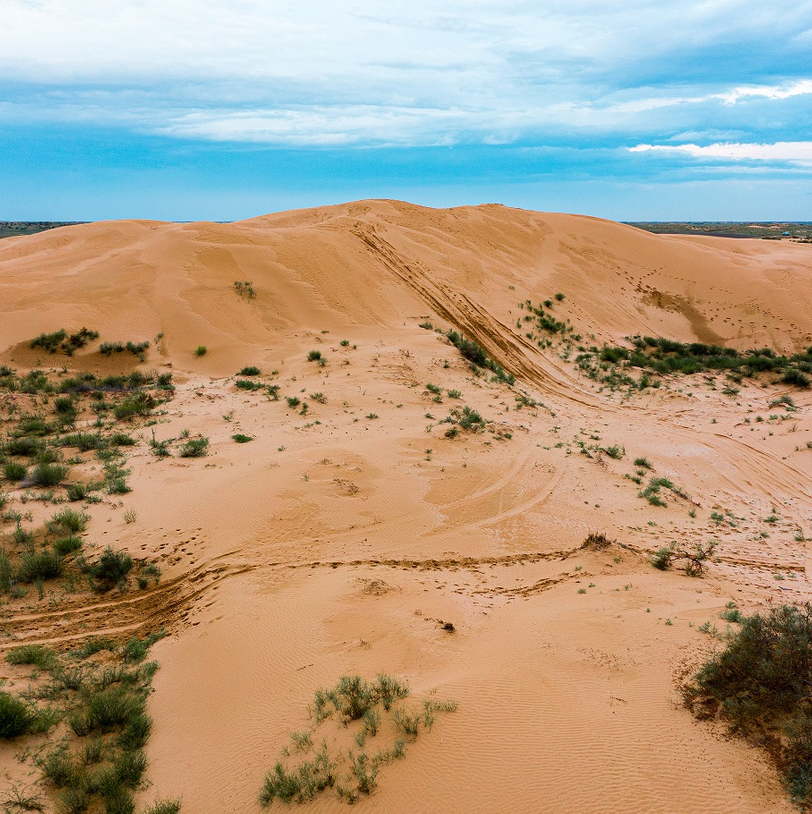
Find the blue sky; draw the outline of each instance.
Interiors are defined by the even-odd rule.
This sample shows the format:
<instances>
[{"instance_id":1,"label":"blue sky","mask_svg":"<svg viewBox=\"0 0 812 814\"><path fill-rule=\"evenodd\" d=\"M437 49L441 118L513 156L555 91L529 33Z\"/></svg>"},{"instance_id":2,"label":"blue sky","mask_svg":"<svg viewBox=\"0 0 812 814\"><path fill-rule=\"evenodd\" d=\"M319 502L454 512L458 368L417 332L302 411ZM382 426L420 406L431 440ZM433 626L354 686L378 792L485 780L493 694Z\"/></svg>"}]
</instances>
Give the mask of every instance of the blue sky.
<instances>
[{"instance_id":1,"label":"blue sky","mask_svg":"<svg viewBox=\"0 0 812 814\"><path fill-rule=\"evenodd\" d=\"M370 0L228 0L0 0L0 219L90 219L136 217L176 220L244 218L271 211L373 197L400 198L435 207L493 202L533 209L576 212L621 220L812 220L812 0L768 5L754 0L642 1L413 0L403 6Z\"/></svg>"}]
</instances>

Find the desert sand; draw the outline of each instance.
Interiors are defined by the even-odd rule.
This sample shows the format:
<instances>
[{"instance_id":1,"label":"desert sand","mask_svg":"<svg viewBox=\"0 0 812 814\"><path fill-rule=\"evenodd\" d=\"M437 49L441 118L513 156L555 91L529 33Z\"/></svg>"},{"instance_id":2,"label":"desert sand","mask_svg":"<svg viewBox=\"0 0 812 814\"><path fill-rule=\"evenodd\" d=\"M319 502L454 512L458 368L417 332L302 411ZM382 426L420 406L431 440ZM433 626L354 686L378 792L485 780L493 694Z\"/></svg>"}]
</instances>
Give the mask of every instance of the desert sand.
<instances>
[{"instance_id":1,"label":"desert sand","mask_svg":"<svg viewBox=\"0 0 812 814\"><path fill-rule=\"evenodd\" d=\"M599 219L486 206L436 210L393 201L366 201L230 223L99 222L0 241L0 363L19 370L172 371L177 393L151 428L138 421L130 430L143 440L128 453L132 492L89 506L88 547L114 546L160 563L162 581L149 591L4 601L0 650L35 641L65 647L102 632L122 638L161 627L167 634L151 651L160 665L150 698L149 787L137 795L140 807L159 797L181 797L185 813L260 812L257 794L291 732L306 729L313 693L347 674L398 676L418 699L434 693L459 704L408 748L406 758L382 767L376 790L357 805L375 812L779 813L793 810L766 753L691 715L682 705L678 683L722 643L698 629L734 601L743 612L809 599L806 532L812 531L812 392L745 378L736 394L723 393L724 376L663 377L661 387L627 395L590 380L555 347L542 348L525 334L520 303L553 299L552 313L570 323L587 345L622 344L633 334L793 353L812 345L812 247L785 242L661 236ZM112 340L151 341L146 359L101 356L94 344L68 358L28 347L38 333L85 326ZM711 541L719 544L703 578L652 568L647 554L670 542ZM462 331L517 379L512 386L473 375L467 360L427 324ZM662 508L648 504L631 480L639 456L681 488ZM211 440L202 458L155 457L147 440L179 437L185 429ZM489 421L486 430L446 438L442 417L467 404ZM236 371L251 364L279 388L280 400L235 388ZM20 744L1 743L0 785L31 771L14 759ZM343 811L345 804L327 791L301 810ZM591 531L617 541L599 552L579 548ZM0 662L0 678L20 683L29 670ZM769 404L788 393L798 408L790 414ZM256 297L239 296L234 281L251 281ZM39 523L54 510L39 503L31 509ZM306 416L285 401L294 395L309 405ZM16 501L22 492L6 482L2 488ZM307 357L315 349L327 360L323 367ZM622 447L617 460L598 447ZM237 445L235 432L255 440Z\"/></svg>"}]
</instances>

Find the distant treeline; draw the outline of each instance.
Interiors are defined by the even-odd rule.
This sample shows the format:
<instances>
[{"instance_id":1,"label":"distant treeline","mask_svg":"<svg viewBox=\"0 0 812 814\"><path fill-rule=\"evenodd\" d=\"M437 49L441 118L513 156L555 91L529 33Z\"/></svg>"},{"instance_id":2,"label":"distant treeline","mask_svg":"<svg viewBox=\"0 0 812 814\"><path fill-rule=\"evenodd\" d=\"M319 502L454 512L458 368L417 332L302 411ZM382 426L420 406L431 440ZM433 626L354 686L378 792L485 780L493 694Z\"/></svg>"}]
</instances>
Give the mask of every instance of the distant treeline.
<instances>
[{"instance_id":1,"label":"distant treeline","mask_svg":"<svg viewBox=\"0 0 812 814\"><path fill-rule=\"evenodd\" d=\"M812 222L625 222L629 225L657 234L678 234L746 238L812 240Z\"/></svg>"},{"instance_id":2,"label":"distant treeline","mask_svg":"<svg viewBox=\"0 0 812 814\"><path fill-rule=\"evenodd\" d=\"M0 221L0 238L33 234L55 228L71 225L84 222L50 222L46 221L42 222L20 221Z\"/></svg>"}]
</instances>

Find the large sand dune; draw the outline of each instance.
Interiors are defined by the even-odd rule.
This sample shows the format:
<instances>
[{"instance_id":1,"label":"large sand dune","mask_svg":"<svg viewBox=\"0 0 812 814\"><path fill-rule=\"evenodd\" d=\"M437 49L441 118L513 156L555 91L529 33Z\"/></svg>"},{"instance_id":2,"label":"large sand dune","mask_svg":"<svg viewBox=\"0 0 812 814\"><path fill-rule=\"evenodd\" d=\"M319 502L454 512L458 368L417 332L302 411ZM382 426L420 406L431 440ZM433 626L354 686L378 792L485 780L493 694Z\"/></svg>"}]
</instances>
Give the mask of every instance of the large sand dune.
<instances>
[{"instance_id":1,"label":"large sand dune","mask_svg":"<svg viewBox=\"0 0 812 814\"><path fill-rule=\"evenodd\" d=\"M565 297L550 308L590 345L622 343L633 334L793 353L812 344L812 247L784 242L658 236L604 220L487 206L434 210L393 201L367 201L222 224L131 221L86 224L0 241L0 363L23 369L39 365L109 372L139 365L130 353L103 357L93 345L71 357L53 357L28 343L39 332L88 326L110 341L152 341L143 369L173 370L178 393L150 432L167 439L189 429L211 439L210 454L202 459L156 458L143 443L130 456L132 494L90 507L89 541L160 559L164 579L150 592L66 599L64 607L29 597L3 607L6 648L21 641L71 642L103 630L129 633L163 625L169 635L153 648L160 665L149 706L156 723L148 748L152 787L141 796L182 796L186 813L258 812L257 793L291 731L306 729L313 692L350 673L398 675L420 698L433 691L460 704L380 774L378 789L358 805L379 812L788 812L792 809L765 754L692 717L681 705L677 682L720 642L697 631L733 600L744 610L808 598L806 532L812 528L811 394L759 379L726 396L723 376L666 377L661 387L625 396L586 379L562 354L527 337L520 303ZM652 569L645 554L673 540L697 542L718 538L717 558L703 579ZM420 325L462 330L517 379L513 387L478 376L445 337ZM634 458L645 457L685 492L657 508L638 497ZM446 438L440 419L467 403L491 422L489 431ZM236 389L233 376L244 365L256 365L281 388L279 402ZM601 552L578 548L592 530L618 541ZM328 792L306 806L315 811L338 811L344 805ZM790 415L769 402L790 393L798 410ZM14 777L13 749L0 745L3 771ZM288 408L285 395L308 401L307 416ZM234 281L251 281L257 297L239 297ZM0 675L19 680L22 673L2 663ZM625 447L619 460L594 448ZM324 367L306 359L312 349L327 358ZM234 444L235 431L254 437L253 443ZM713 521L712 511L736 519L735 524ZM124 523L125 508L137 510L137 522ZM425 383L443 388L437 400Z\"/></svg>"}]
</instances>

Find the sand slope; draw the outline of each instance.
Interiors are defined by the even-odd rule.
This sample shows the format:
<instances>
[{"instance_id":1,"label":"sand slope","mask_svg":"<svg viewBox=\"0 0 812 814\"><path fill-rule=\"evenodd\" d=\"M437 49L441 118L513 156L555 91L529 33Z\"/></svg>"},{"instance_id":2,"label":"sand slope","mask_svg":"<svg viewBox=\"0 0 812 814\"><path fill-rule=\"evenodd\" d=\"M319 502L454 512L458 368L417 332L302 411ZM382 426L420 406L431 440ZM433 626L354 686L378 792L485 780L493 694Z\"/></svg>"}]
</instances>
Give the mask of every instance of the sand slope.
<instances>
[{"instance_id":1,"label":"sand slope","mask_svg":"<svg viewBox=\"0 0 812 814\"><path fill-rule=\"evenodd\" d=\"M258 812L257 791L292 731L304 729L313 692L347 673L389 672L408 680L418 698L433 690L460 703L381 775L378 791L358 805L381 812L788 812L792 810L764 754L691 719L674 687L680 676L720 643L696 630L734 599L743 610L808 598L807 547L797 530L812 531L811 394L747 381L734 399L699 375L624 399L579 376L573 364L526 338L518 303L566 294L553 310L595 344L639 333L791 352L812 344L812 250L790 243L657 236L603 220L487 206L437 211L395 201L366 201L224 224L96 223L0 241L0 362L22 367L38 364L105 370L137 365L135 358L103 358L94 347L57 360L27 346L37 332L88 326L108 340L153 340L144 368L173 369L179 392L153 431L168 439L187 429L211 438L211 454L202 460L156 459L144 443L130 455L133 492L118 503L93 506L90 539L161 557L165 578L148 597L125 596L69 614L36 602L7 610L6 625L18 642L78 637L103 629L137 630L145 618L171 633L153 650L161 664L150 706L156 725L149 747L154 795L183 795L185 812ZM672 540L704 541L719 538L718 560L703 580L652 570L644 554ZM426 320L466 332L518 379L514 388L477 377L445 338L418 325ZM640 499L630 476L640 455L687 493L658 509ZM447 439L440 420L462 403L480 410L493 431ZM233 374L252 363L280 387L280 402L236 389ZM619 542L603 552L578 550L587 534L600 529ZM786 420L772 419L771 399L790 391L798 409ZM582 444L623 445L624 458L581 454ZM341 811L343 804L328 794L307 805L314 811ZM256 299L238 297L235 280L252 281ZM308 401L304 416L286 406L285 395ZM711 512L729 512L736 525L712 521ZM314 348L328 359L324 368L306 359ZM139 511L136 524L122 521L124 506ZM231 442L235 431L256 437L249 445ZM521 393L536 403L518 410ZM441 386L439 402L424 385Z\"/></svg>"}]
</instances>

